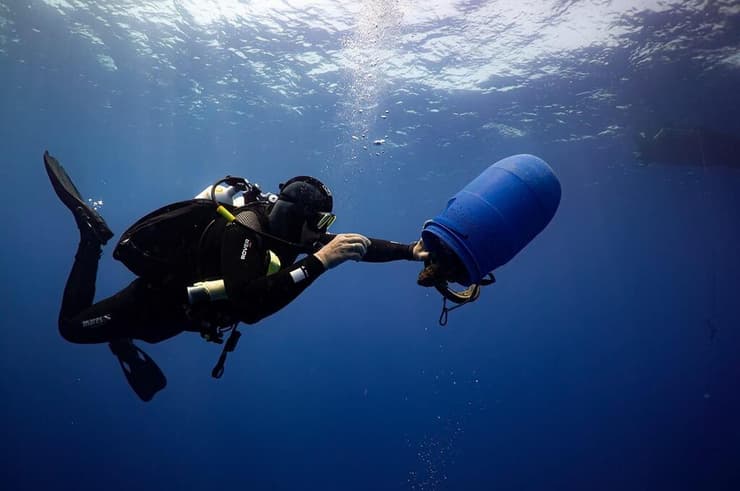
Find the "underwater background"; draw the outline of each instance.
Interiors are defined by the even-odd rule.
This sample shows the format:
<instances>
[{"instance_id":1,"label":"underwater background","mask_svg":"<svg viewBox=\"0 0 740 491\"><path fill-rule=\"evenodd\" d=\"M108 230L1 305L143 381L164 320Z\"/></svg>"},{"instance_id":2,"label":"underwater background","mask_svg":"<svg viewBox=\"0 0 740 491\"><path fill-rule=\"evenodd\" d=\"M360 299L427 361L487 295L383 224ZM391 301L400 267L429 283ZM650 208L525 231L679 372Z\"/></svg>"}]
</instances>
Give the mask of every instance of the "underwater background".
<instances>
[{"instance_id":1,"label":"underwater background","mask_svg":"<svg viewBox=\"0 0 740 491\"><path fill-rule=\"evenodd\" d=\"M497 1L168 1L0 0L0 175L4 183L0 342L1 488L6 489L501 490L740 489L740 253L740 157L732 151L712 162L671 154L660 162L639 157L638 141L668 127L740 136L740 2L727 0ZM242 326L243 336L220 381L209 376L221 349L190 332L156 345L137 342L167 374L168 387L147 404L135 397L107 346L66 343L57 332L58 305L79 237L73 219L51 190L41 159L48 148L118 234L153 208L191 197L225 174L241 175L271 191L292 175L313 174L333 189L338 219L332 230L407 242L418 239L423 222L441 211L448 199L492 163L511 154L530 153L545 159L560 177L563 193L559 210L547 228L513 260L496 271L497 284L483 288L480 300L450 313L448 326L439 328L440 295L415 285L420 263L344 264L324 275L293 303L255 326ZM95 298L112 295L134 278L111 254L116 238L104 249Z\"/></svg>"}]
</instances>

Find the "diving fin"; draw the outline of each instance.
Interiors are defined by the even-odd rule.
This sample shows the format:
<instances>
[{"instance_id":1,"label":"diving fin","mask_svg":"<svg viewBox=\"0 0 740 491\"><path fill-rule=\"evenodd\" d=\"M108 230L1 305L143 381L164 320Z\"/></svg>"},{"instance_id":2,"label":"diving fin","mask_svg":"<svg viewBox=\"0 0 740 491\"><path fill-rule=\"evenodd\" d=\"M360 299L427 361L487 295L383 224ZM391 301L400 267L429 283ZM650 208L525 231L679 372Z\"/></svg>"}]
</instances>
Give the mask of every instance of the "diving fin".
<instances>
[{"instance_id":1,"label":"diving fin","mask_svg":"<svg viewBox=\"0 0 740 491\"><path fill-rule=\"evenodd\" d=\"M102 245L105 245L114 235L100 214L86 203L69 176L59 162L45 150L44 157L44 164L53 187L57 195L65 206L73 213L83 238L89 233Z\"/></svg>"},{"instance_id":2,"label":"diving fin","mask_svg":"<svg viewBox=\"0 0 740 491\"><path fill-rule=\"evenodd\" d=\"M112 352L117 358L119 363L130 386L142 401L148 402L153 398L155 394L166 387L167 381L164 374L151 357L150 357L133 343L131 339L122 339L114 341L108 343Z\"/></svg>"}]
</instances>

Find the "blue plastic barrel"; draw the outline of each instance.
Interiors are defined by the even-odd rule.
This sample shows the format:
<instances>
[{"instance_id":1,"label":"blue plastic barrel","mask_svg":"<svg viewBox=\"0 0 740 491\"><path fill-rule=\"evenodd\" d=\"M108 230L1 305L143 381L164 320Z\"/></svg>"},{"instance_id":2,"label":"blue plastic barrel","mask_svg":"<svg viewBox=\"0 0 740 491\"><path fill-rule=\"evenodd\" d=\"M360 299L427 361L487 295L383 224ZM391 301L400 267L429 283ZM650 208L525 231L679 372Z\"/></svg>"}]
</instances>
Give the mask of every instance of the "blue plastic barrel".
<instances>
[{"instance_id":1,"label":"blue plastic barrel","mask_svg":"<svg viewBox=\"0 0 740 491\"><path fill-rule=\"evenodd\" d=\"M522 154L505 158L493 164L449 200L444 211L424 224L422 236L426 249L434 253L442 254L445 248L459 258L467 272L467 280L459 282L466 286L478 282L490 272L509 261L543 230L555 214L561 198L561 187L558 179L549 165L541 159L532 155Z\"/></svg>"}]
</instances>

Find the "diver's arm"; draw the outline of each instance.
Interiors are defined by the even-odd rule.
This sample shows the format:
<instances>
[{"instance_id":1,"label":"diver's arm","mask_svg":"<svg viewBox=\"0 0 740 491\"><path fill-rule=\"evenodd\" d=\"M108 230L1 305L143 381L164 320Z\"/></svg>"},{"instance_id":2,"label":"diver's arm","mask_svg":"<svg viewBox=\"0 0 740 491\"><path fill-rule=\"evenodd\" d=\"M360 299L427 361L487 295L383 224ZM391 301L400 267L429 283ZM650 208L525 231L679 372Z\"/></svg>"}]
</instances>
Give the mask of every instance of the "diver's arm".
<instances>
[{"instance_id":1,"label":"diver's arm","mask_svg":"<svg viewBox=\"0 0 740 491\"><path fill-rule=\"evenodd\" d=\"M234 224L226 227L222 251L222 266L227 294L236 314L242 322L252 324L276 312L288 304L307 288L326 268L316 256L310 255L288 267L270 275L265 275L266 250L255 242L259 240L238 225Z\"/></svg>"},{"instance_id":2,"label":"diver's arm","mask_svg":"<svg viewBox=\"0 0 740 491\"><path fill-rule=\"evenodd\" d=\"M367 262L386 262L402 260L423 260L418 253L417 242L409 244L402 244L397 242L374 238L370 238L370 244L366 252L360 261ZM318 243L327 244L333 240L336 236L335 234L324 234Z\"/></svg>"}]
</instances>

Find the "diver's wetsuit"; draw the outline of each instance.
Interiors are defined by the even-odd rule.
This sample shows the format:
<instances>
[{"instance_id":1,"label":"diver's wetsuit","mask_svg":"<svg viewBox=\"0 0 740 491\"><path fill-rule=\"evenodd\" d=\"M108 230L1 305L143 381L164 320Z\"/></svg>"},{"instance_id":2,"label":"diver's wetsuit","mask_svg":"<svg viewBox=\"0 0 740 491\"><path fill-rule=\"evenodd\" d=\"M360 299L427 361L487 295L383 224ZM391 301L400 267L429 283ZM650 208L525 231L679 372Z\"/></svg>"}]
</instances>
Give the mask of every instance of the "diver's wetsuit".
<instances>
[{"instance_id":1,"label":"diver's wetsuit","mask_svg":"<svg viewBox=\"0 0 740 491\"><path fill-rule=\"evenodd\" d=\"M93 304L98 263L102 249L97 242L83 240L78 247L74 263L65 288L59 320L60 333L66 340L77 343L100 343L123 338L134 338L153 343L167 339L184 331L202 332L210 323L225 326L237 322L254 323L284 307L294 299L325 271L323 263L311 254L296 262L296 252L275 250L284 266L275 274L267 275L268 264L265 260L268 249L261 239L239 225L231 224L217 232L207 243L206 248L221 250L220 265L229 299L208 303L201 307L188 305L186 289L188 283L173 280L138 278L115 295ZM371 239L371 244L363 258L364 262L381 262L413 259L412 246L378 239ZM319 246L330 242L336 235L324 234L319 241Z\"/></svg>"}]
</instances>

